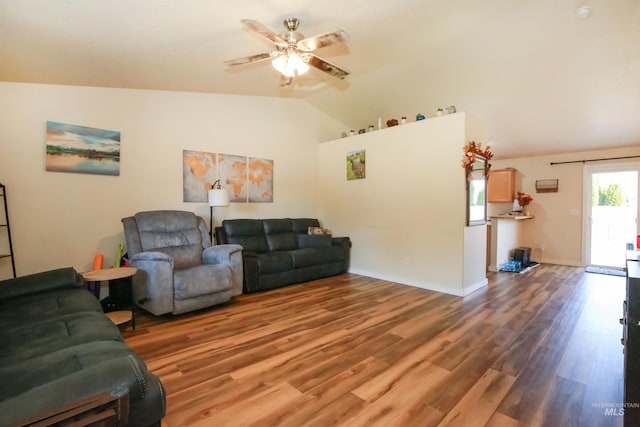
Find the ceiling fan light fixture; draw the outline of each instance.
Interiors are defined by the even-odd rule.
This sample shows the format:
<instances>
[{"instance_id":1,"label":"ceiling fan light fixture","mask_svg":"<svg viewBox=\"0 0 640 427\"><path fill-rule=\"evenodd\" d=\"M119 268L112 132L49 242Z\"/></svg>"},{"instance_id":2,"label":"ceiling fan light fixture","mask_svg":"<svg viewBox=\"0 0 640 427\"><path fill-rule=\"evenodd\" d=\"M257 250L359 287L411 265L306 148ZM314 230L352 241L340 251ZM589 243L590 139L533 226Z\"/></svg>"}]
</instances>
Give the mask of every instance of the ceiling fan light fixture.
<instances>
[{"instance_id":1,"label":"ceiling fan light fixture","mask_svg":"<svg viewBox=\"0 0 640 427\"><path fill-rule=\"evenodd\" d=\"M284 21L285 32L277 34L260 22L246 18L241 21L246 27L272 44L274 48L270 51L231 60L223 61L229 66L239 66L245 64L255 63L265 60L270 60L274 68L281 74L280 83L281 87L290 85L295 77L305 74L312 67L335 78L342 80L351 73L348 71L312 53L315 50L329 46L348 42L349 38L348 34L341 29L308 37L296 32L299 22L297 18L291 18Z\"/></svg>"},{"instance_id":2,"label":"ceiling fan light fixture","mask_svg":"<svg viewBox=\"0 0 640 427\"><path fill-rule=\"evenodd\" d=\"M307 72L310 67L300 56L295 50L289 50L288 52L281 55L272 60L272 64L275 69L286 77L293 77L301 75Z\"/></svg>"}]
</instances>

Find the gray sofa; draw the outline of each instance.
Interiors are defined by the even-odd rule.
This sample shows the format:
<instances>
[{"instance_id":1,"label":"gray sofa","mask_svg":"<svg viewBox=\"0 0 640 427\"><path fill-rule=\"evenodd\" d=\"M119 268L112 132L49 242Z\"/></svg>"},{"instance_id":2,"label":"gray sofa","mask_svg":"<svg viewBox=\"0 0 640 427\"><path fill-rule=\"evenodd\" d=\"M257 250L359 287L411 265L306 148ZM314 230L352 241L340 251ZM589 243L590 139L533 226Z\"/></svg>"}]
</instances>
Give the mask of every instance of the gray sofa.
<instances>
[{"instance_id":1,"label":"gray sofa","mask_svg":"<svg viewBox=\"0 0 640 427\"><path fill-rule=\"evenodd\" d=\"M101 305L94 295L84 289L82 277L72 268L64 268L7 280L0 282L0 397L0 426L11 425L19 421L101 393L117 393L125 386L129 392L129 426L158 426L165 413L165 394L159 379L147 369L142 359L123 342L119 329L102 312Z\"/></svg>"},{"instance_id":2,"label":"gray sofa","mask_svg":"<svg viewBox=\"0 0 640 427\"><path fill-rule=\"evenodd\" d=\"M237 245L224 245L212 246L207 228L203 219L188 211L161 210L136 213L133 217L122 218L130 266L137 268L139 273L134 277L133 297L137 305L156 315L161 315L169 313L179 314L227 302L233 296L241 294L243 277L241 247Z\"/></svg>"},{"instance_id":3,"label":"gray sofa","mask_svg":"<svg viewBox=\"0 0 640 427\"><path fill-rule=\"evenodd\" d=\"M308 227L320 227L319 220L310 218L280 218L278 219L242 219L224 220L221 227L216 228L216 234L219 242L225 244L237 244L242 246L244 277L243 289L245 293L260 291L344 273L348 270L351 244L349 237L332 237L328 235L308 235Z\"/></svg>"}]
</instances>

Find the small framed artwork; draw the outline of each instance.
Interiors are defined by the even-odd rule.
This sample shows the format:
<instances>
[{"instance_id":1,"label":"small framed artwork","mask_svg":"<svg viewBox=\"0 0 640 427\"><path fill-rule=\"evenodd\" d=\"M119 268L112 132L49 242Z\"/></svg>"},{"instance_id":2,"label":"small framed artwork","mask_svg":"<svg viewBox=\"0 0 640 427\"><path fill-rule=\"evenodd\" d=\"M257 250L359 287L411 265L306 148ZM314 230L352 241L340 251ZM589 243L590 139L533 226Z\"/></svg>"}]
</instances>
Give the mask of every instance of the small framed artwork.
<instances>
[{"instance_id":1,"label":"small framed artwork","mask_svg":"<svg viewBox=\"0 0 640 427\"><path fill-rule=\"evenodd\" d=\"M351 180L364 179L366 176L366 150L363 149L361 150L352 151L347 153L346 160L347 180Z\"/></svg>"},{"instance_id":2,"label":"small framed artwork","mask_svg":"<svg viewBox=\"0 0 640 427\"><path fill-rule=\"evenodd\" d=\"M546 179L544 180L536 180L536 193L543 193L558 192L559 184L559 179Z\"/></svg>"}]
</instances>

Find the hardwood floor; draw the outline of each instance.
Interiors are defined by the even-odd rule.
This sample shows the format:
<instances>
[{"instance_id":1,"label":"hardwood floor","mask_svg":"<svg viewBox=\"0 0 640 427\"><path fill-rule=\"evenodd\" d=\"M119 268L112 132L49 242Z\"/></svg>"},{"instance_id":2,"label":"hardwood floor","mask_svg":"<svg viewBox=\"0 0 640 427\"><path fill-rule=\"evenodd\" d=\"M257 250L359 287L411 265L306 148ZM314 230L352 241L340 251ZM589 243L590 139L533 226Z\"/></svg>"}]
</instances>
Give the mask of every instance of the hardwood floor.
<instances>
[{"instance_id":1,"label":"hardwood floor","mask_svg":"<svg viewBox=\"0 0 640 427\"><path fill-rule=\"evenodd\" d=\"M159 375L167 391L167 413L162 426L455 426L622 426L622 418L606 410L622 402L623 377L622 330L620 324L625 278L584 273L582 268L542 265L525 274L489 273L489 287L462 298L350 274L257 294L238 296L228 305L181 316L157 318L139 314L136 331L125 331L125 341L143 357L150 369Z\"/></svg>"}]
</instances>

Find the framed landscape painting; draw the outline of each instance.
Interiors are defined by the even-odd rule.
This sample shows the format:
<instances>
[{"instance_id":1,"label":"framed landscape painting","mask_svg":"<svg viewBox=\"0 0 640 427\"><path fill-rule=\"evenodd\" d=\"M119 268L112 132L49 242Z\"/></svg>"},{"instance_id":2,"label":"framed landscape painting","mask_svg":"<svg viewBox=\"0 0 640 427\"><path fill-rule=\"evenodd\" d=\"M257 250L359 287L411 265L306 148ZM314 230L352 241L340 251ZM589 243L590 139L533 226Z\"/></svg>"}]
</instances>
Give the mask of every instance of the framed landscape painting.
<instances>
[{"instance_id":1,"label":"framed landscape painting","mask_svg":"<svg viewBox=\"0 0 640 427\"><path fill-rule=\"evenodd\" d=\"M347 171L347 180L351 180L364 179L366 176L366 150L362 149L360 150L352 151L347 153L346 159Z\"/></svg>"},{"instance_id":2,"label":"framed landscape painting","mask_svg":"<svg viewBox=\"0 0 640 427\"><path fill-rule=\"evenodd\" d=\"M87 127L69 124L46 121L46 171L95 174L119 176L120 168L120 132Z\"/></svg>"}]
</instances>

